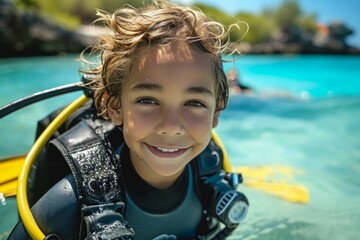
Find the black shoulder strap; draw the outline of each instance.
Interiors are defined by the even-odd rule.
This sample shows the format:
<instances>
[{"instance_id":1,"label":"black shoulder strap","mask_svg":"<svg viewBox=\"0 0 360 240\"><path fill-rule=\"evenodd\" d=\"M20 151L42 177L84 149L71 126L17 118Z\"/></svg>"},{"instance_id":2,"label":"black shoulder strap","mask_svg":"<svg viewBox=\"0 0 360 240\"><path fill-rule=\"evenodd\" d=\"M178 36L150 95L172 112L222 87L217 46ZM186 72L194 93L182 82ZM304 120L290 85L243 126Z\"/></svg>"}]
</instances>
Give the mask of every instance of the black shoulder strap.
<instances>
[{"instance_id":1,"label":"black shoulder strap","mask_svg":"<svg viewBox=\"0 0 360 240\"><path fill-rule=\"evenodd\" d=\"M55 149L54 153L51 148L44 147L41 151L32 165L30 174L28 180L28 197L29 205L32 206L55 184L71 172L66 162L61 154ZM74 112L54 133L50 140L54 139L77 124L79 122L84 119L98 119L95 107L92 100L89 100L81 107ZM64 108L60 108L38 121L35 140L40 136L40 135L63 109Z\"/></svg>"},{"instance_id":2,"label":"black shoulder strap","mask_svg":"<svg viewBox=\"0 0 360 240\"><path fill-rule=\"evenodd\" d=\"M81 121L81 122L51 142L61 153L70 167L75 178L82 203L87 205L111 202L116 202L122 199L121 195L123 192L122 190L121 179L119 179L120 165L113 152L111 147L108 142L104 137L103 130L92 121Z\"/></svg>"},{"instance_id":3,"label":"black shoulder strap","mask_svg":"<svg viewBox=\"0 0 360 240\"><path fill-rule=\"evenodd\" d=\"M105 120L85 120L80 122L75 126L57 138L51 141L51 144L57 148L64 157L74 175L79 195L80 202L82 206L82 217L84 220L81 225L80 235L86 233L86 239L133 239L134 233L131 227L127 224L122 215L124 212L124 189L119 161L116 157L107 135L111 136L112 124Z\"/></svg>"}]
</instances>

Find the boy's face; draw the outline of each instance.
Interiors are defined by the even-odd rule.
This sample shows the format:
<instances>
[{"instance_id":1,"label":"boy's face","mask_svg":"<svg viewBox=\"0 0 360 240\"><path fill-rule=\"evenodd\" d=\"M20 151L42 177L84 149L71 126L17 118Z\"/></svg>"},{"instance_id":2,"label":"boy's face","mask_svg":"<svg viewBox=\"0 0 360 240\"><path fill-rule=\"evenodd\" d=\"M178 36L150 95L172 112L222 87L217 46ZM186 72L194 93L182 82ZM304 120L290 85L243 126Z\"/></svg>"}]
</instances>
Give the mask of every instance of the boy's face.
<instances>
[{"instance_id":1,"label":"boy's face","mask_svg":"<svg viewBox=\"0 0 360 240\"><path fill-rule=\"evenodd\" d=\"M110 119L117 125L123 125L124 138L130 150L131 161L141 177L155 187L166 188L174 182L181 173L187 163L203 151L211 139L211 129L216 126L218 118L218 112L216 112L216 102L213 64L210 55L191 49L185 42L179 41L169 46L161 47L152 46L141 51L138 55L130 79L124 84L120 109L110 108L109 113Z\"/></svg>"}]
</instances>

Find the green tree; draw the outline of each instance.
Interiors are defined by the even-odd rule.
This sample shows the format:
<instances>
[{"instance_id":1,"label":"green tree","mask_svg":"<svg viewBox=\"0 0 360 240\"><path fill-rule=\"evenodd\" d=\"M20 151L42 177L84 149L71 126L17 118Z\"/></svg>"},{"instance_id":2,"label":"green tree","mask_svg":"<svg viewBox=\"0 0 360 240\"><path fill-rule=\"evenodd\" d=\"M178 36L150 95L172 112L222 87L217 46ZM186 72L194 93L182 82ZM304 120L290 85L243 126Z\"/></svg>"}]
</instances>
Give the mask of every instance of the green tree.
<instances>
[{"instance_id":1,"label":"green tree","mask_svg":"<svg viewBox=\"0 0 360 240\"><path fill-rule=\"evenodd\" d=\"M302 12L299 5L297 0L284 0L284 1L274 12L273 18L278 27L282 29L287 29L298 25L298 21L302 13Z\"/></svg>"},{"instance_id":2,"label":"green tree","mask_svg":"<svg viewBox=\"0 0 360 240\"><path fill-rule=\"evenodd\" d=\"M125 4L129 4L135 7L143 6L144 4L148 4L151 0L60 0L62 1L54 0L14 0L17 7L21 9L27 10L34 11L51 20L65 27L70 28L75 28L81 24L88 24L97 18L95 17L96 9L99 9L111 12Z\"/></svg>"},{"instance_id":3,"label":"green tree","mask_svg":"<svg viewBox=\"0 0 360 240\"><path fill-rule=\"evenodd\" d=\"M243 41L251 43L259 43L267 41L271 38L272 32L274 31L275 27L274 22L270 19L264 16L260 15L256 15L248 13L238 13L240 14L237 14L239 20L246 22L248 24L249 28L246 34L243 39ZM242 33L245 34L245 32Z\"/></svg>"},{"instance_id":4,"label":"green tree","mask_svg":"<svg viewBox=\"0 0 360 240\"><path fill-rule=\"evenodd\" d=\"M299 20L299 24L300 28L304 30L306 32L311 33L315 33L317 30L317 24L316 18L317 20L317 15L315 14L309 14L311 15L301 16Z\"/></svg>"},{"instance_id":5,"label":"green tree","mask_svg":"<svg viewBox=\"0 0 360 240\"><path fill-rule=\"evenodd\" d=\"M14 0L15 5L22 9L26 9L37 10L39 7L38 1L36 0Z\"/></svg>"},{"instance_id":6,"label":"green tree","mask_svg":"<svg viewBox=\"0 0 360 240\"><path fill-rule=\"evenodd\" d=\"M244 12L240 12L234 15L230 15L214 7L198 3L193 6L200 9L214 20L218 21L227 26L235 23L239 23L240 29L232 31L230 35L230 40L236 42L240 40L252 43L259 43L270 40L274 32L278 29L285 31L292 29L299 29L301 32L312 33L316 32L316 14L304 15L297 0L284 0L278 7L264 9L261 14L253 14ZM14 0L17 6L21 8L37 12L68 28L75 28L82 24L88 24L96 19L95 12L99 9L111 12L125 4L129 4L135 7L139 7L148 4L152 0L60 0Z\"/></svg>"},{"instance_id":7,"label":"green tree","mask_svg":"<svg viewBox=\"0 0 360 240\"><path fill-rule=\"evenodd\" d=\"M194 6L200 9L208 16L212 19L221 23L226 26L229 26L236 23L240 26L240 29L233 29L235 30L230 33L230 40L234 42L237 42L243 38L248 29L248 24L245 22L237 15L232 16L222 11L217 8L202 4L195 4Z\"/></svg>"}]
</instances>

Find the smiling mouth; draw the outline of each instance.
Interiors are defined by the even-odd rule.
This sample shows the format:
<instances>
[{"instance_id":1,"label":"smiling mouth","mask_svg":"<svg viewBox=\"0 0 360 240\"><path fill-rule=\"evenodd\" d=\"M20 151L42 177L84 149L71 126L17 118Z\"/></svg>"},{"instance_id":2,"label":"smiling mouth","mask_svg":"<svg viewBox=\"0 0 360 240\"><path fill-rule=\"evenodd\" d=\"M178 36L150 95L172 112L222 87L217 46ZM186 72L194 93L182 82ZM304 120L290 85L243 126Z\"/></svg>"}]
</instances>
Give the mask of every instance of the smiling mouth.
<instances>
[{"instance_id":1,"label":"smiling mouth","mask_svg":"<svg viewBox=\"0 0 360 240\"><path fill-rule=\"evenodd\" d=\"M159 151L166 152L173 152L171 153L176 152L180 150L178 148L174 149L164 148L156 147Z\"/></svg>"},{"instance_id":2,"label":"smiling mouth","mask_svg":"<svg viewBox=\"0 0 360 240\"><path fill-rule=\"evenodd\" d=\"M147 148L148 148L150 152L159 157L165 157L172 158L180 156L188 150L188 148L172 148L158 147L146 144L145 144Z\"/></svg>"}]
</instances>

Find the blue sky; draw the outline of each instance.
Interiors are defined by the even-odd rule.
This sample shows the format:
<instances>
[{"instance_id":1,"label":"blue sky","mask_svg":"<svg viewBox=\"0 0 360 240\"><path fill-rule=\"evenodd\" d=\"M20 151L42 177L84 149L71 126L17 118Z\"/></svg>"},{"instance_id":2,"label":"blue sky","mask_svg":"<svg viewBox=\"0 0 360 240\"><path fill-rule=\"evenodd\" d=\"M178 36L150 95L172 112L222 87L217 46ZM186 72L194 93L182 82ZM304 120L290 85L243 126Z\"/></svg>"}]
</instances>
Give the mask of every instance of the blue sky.
<instances>
[{"instance_id":1,"label":"blue sky","mask_svg":"<svg viewBox=\"0 0 360 240\"><path fill-rule=\"evenodd\" d=\"M299 3L302 9L305 13L316 13L318 22L323 24L327 24L333 21L342 21L355 32L347 39L349 44L360 48L360 17L358 13L360 10L360 0L298 0ZM231 14L241 11L246 11L254 13L259 13L266 7L273 7L281 4L284 0L174 0L175 2L188 3L201 2L217 7Z\"/></svg>"}]
</instances>

